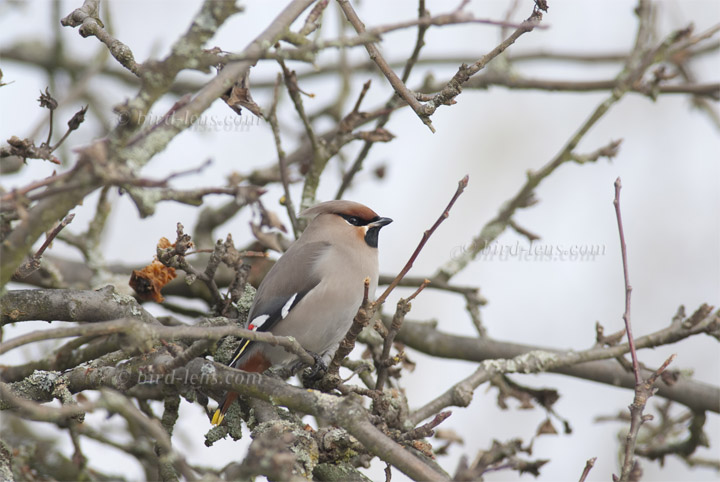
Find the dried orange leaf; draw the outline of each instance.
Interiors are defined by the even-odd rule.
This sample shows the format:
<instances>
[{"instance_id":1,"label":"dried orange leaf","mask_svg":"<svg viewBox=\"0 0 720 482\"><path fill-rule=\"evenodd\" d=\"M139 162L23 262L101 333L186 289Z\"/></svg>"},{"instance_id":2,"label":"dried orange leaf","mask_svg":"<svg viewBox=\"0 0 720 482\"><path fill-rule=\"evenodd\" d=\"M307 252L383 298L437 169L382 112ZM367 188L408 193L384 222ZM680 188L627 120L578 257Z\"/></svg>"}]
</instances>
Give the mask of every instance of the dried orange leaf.
<instances>
[{"instance_id":1,"label":"dried orange leaf","mask_svg":"<svg viewBox=\"0 0 720 482\"><path fill-rule=\"evenodd\" d=\"M173 245L167 238L163 237L158 241L157 247L161 249L166 249L172 247Z\"/></svg>"},{"instance_id":2,"label":"dried orange leaf","mask_svg":"<svg viewBox=\"0 0 720 482\"><path fill-rule=\"evenodd\" d=\"M129 284L142 300L160 303L164 301L160 291L169 282L176 277L175 269L165 266L156 260L141 270L133 270ZM160 245L163 239L168 241L162 237Z\"/></svg>"}]
</instances>

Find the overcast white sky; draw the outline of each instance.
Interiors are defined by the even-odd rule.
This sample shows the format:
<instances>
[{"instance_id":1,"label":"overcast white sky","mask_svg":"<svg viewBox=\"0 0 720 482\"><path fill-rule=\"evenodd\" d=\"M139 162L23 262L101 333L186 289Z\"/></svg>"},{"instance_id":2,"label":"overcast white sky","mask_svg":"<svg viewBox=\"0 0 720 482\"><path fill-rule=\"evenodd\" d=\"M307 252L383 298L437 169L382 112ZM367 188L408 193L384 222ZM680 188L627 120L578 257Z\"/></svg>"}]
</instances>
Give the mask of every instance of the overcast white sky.
<instances>
[{"instance_id":1,"label":"overcast white sky","mask_svg":"<svg viewBox=\"0 0 720 482\"><path fill-rule=\"evenodd\" d=\"M717 305L720 291L720 155L719 130L683 96L662 96L656 101L630 93L580 142L577 152L590 152L614 139L624 139L619 154L612 162L563 166L535 191L540 203L515 216L520 225L542 236L542 247L599 246L604 252L591 261L488 259L476 261L454 279L457 283L480 286L489 303L481 312L490 335L500 340L559 348L583 349L593 345L596 320L610 332L621 329L624 304L622 271L612 199L614 178L623 177L622 205L633 290L633 325L636 337L666 326L681 303L691 312L704 302ZM373 148L357 184L345 197L364 203L396 221L382 232L380 247L381 271L395 274L454 192L458 179L469 173L471 184L414 265L411 275L428 275L459 251L521 186L527 169L536 169L550 160L607 94L492 90L463 92L455 106L440 108L432 120L438 132L433 134L408 110L398 112L386 127L398 138ZM532 458L550 458L538 481L578 480L586 459L598 456L589 480L608 480L617 469L618 436L628 428L617 424L595 424L594 417L624 411L632 399L632 392L555 375L514 378L528 385L556 387L562 395L555 409L573 425L573 435L545 436L535 441ZM222 185L229 172L245 173L276 161L270 126L261 123L245 131L207 132L197 129L181 134L143 170L148 177L159 177L212 160L213 165L200 174L177 180L178 187ZM537 50L595 53L622 51L632 46L636 24L631 0L602 2L551 0L546 29L527 34L517 42L514 52ZM200 1L132 1L109 3L115 35L131 47L138 61L164 56L198 8ZM461 454L472 456L495 440L520 437L527 442L545 417L543 411L498 410L494 391L480 387L470 408L456 409L442 427L456 429L466 440L438 461L452 473ZM155 217L141 221L128 199L119 197L104 244L105 257L112 262L146 262L160 236L173 237L176 221L192 227L198 210L171 204L162 205ZM0 139L27 135L46 118L35 101L48 82L43 71L2 60L3 81L12 83L0 89ZM247 440L203 447L203 435L209 427L199 407L184 404L175 437L192 462L219 467L243 456ZM418 369L401 380L415 408L475 370L475 364L434 359L409 351ZM20 40L48 43L52 39L51 2L38 0L16 7L0 4L0 45L4 48ZM498 27L474 25L430 29L423 55L465 56L472 62L499 42ZM693 370L696 379L715 384L720 380L720 353L715 340L699 338L640 354L640 360L652 367L677 352L676 367ZM246 12L232 18L208 45L239 52L287 2L245 2ZM443 331L472 336L475 332L461 299L427 289L414 303L409 319L436 319ZM658 14L663 35L693 22L698 33L720 22L720 1L661 1ZM539 62L516 67L525 75L554 79L610 79L617 73L618 65L594 66ZM418 8L415 2L366 0L357 9L368 27L415 17ZM88 452L97 469L131 478L143 477L139 467L120 454L87 442ZM689 468L671 458L664 469L643 460L646 480L718 480L713 471ZM60 29L68 52L77 59L92 59L102 48L96 38L82 39L75 29ZM382 48L389 59L403 59L413 48L415 31L388 34ZM364 105L372 109L386 100L390 92L387 82L376 74L358 75L351 100L368 77L374 80ZM303 90L318 94L304 103L310 113L325 105L327 89L337 89L336 79L301 82ZM133 94L133 90L112 80L95 86L108 110ZM51 174L53 167L35 160L20 174L3 178L3 185L18 185ZM720 59L716 53L692 64L698 80L718 82ZM473 2L467 7L479 17L502 19L508 2ZM231 231L238 245L250 239L246 213L216 231L218 238ZM104 133L94 114L69 141L72 148ZM320 186L319 199L331 199L339 186L338 163L332 163ZM714 413L706 426L713 450L699 450L697 456L717 456L720 421ZM252 71L251 84L273 79L278 66L269 61ZM92 201L79 208L71 231L80 232L94 213ZM299 126L288 102L283 102L281 123L299 135ZM209 119L232 119L235 114L219 101L206 114ZM277 202L281 190L273 188L264 196L266 206L285 216ZM498 239L499 246L528 245L510 230ZM427 1L429 11L436 14L455 7L456 2ZM387 178L373 182L371 170L387 164ZM486 480L516 480L516 473L489 473ZM419 66L409 84L419 85L429 68ZM326 28L336 28L337 11L333 6L327 13ZM523 0L514 21L529 15L531 2ZM269 92L252 92L259 105L269 105ZM82 3L61 1L61 17ZM162 114L175 100L167 97L152 112ZM446 79L454 68L434 69L435 78ZM114 425L96 413L87 423ZM70 116L80 105L75 100L60 115ZM298 141L289 134L284 140L288 153ZM72 250L56 243L55 252L76 256ZM33 325L6 330L6 339ZM381 464L375 464L372 479L383 477ZM356 49L351 58L365 59L364 50ZM67 78L58 84L59 92L67 92ZM399 289L388 306L406 293ZM346 151L352 160L358 145ZM100 459L92 459L95 450L104 452ZM396 471L393 481L406 480ZM300 72L308 67L292 64Z\"/></svg>"}]
</instances>

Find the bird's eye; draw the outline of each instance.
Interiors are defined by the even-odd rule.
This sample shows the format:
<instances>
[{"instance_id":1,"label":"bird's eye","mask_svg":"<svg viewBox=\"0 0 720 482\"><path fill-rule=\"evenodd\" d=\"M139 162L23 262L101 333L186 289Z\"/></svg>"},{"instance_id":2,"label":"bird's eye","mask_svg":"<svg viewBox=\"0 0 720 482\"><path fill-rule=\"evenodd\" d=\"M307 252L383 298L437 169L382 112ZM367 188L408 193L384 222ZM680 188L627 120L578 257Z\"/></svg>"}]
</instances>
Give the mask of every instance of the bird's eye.
<instances>
[{"instance_id":1,"label":"bird's eye","mask_svg":"<svg viewBox=\"0 0 720 482\"><path fill-rule=\"evenodd\" d=\"M345 214L338 213L338 215L344 219L350 224L356 226L364 226L368 224L368 221L356 216Z\"/></svg>"}]
</instances>

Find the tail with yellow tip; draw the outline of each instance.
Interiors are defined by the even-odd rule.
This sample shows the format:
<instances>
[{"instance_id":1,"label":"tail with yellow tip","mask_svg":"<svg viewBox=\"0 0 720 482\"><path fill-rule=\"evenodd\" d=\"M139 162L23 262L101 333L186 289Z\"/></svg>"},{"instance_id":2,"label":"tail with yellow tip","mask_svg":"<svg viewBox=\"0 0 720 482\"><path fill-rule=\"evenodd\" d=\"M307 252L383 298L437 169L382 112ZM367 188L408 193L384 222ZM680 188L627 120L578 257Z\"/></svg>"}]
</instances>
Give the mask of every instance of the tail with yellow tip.
<instances>
[{"instance_id":1,"label":"tail with yellow tip","mask_svg":"<svg viewBox=\"0 0 720 482\"><path fill-rule=\"evenodd\" d=\"M234 392L229 392L223 401L218 408L214 413L211 421L212 425L217 426L221 424L224 420L225 414L234 401L238 398L238 394Z\"/></svg>"},{"instance_id":2,"label":"tail with yellow tip","mask_svg":"<svg viewBox=\"0 0 720 482\"><path fill-rule=\"evenodd\" d=\"M212 425L217 426L219 426L222 422L224 418L224 412L223 414L220 408L218 408L215 412L213 416L211 421Z\"/></svg>"}]
</instances>

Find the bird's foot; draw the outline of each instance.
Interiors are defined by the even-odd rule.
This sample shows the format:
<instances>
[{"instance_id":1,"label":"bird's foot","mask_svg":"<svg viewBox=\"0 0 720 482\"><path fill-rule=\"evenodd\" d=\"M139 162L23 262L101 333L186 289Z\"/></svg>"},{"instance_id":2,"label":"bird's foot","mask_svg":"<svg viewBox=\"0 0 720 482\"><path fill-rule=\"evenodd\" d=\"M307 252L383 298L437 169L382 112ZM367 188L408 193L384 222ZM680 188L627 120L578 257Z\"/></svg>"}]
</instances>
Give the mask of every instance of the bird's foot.
<instances>
[{"instance_id":1,"label":"bird's foot","mask_svg":"<svg viewBox=\"0 0 720 482\"><path fill-rule=\"evenodd\" d=\"M313 357L315 361L314 365L308 373L307 378L314 381L321 379L327 371L328 367L325 361L322 356L316 353L308 351L309 354Z\"/></svg>"}]
</instances>

